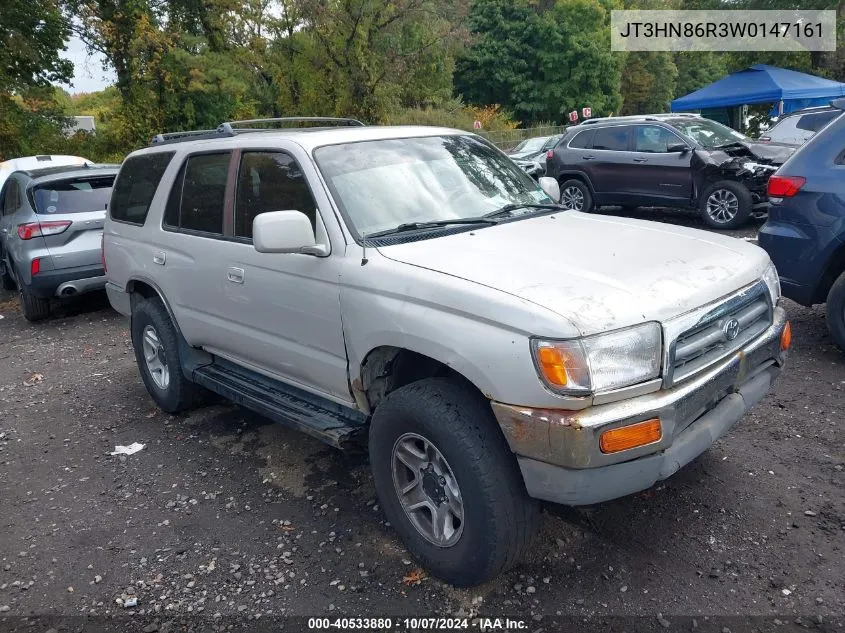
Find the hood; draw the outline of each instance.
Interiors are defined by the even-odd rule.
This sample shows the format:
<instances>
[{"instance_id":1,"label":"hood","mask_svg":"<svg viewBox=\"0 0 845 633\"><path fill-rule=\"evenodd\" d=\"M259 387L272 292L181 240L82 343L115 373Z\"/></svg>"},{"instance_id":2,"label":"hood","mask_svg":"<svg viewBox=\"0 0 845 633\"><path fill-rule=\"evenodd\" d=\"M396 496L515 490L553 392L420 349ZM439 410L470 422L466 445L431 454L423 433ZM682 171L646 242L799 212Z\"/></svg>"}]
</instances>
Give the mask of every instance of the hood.
<instances>
[{"instance_id":1,"label":"hood","mask_svg":"<svg viewBox=\"0 0 845 633\"><path fill-rule=\"evenodd\" d=\"M541 159L545 159L546 152L528 151L530 152L525 152L511 153L507 155L513 160L534 161L538 161Z\"/></svg>"},{"instance_id":2,"label":"hood","mask_svg":"<svg viewBox=\"0 0 845 633\"><path fill-rule=\"evenodd\" d=\"M778 143L747 142L738 142L734 145L721 149L709 150L710 157L714 162L719 163L727 162L735 158L749 158L761 163L780 166L795 152L796 146Z\"/></svg>"},{"instance_id":3,"label":"hood","mask_svg":"<svg viewBox=\"0 0 845 633\"><path fill-rule=\"evenodd\" d=\"M379 247L379 253L398 262L429 269L497 289L546 308L568 319L584 336L649 321L665 321L720 298L760 278L770 260L762 250L748 242L703 231L638 220L598 216L568 211L410 243Z\"/></svg>"}]
</instances>

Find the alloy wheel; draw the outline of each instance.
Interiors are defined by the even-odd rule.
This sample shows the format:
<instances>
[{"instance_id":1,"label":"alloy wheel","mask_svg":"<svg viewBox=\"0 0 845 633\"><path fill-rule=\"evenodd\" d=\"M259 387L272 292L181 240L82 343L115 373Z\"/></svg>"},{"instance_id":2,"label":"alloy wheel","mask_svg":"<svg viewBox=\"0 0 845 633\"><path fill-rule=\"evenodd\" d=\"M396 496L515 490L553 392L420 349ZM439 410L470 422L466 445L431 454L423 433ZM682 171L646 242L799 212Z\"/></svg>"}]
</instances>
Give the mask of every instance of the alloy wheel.
<instances>
[{"instance_id":1,"label":"alloy wheel","mask_svg":"<svg viewBox=\"0 0 845 633\"><path fill-rule=\"evenodd\" d=\"M401 505L411 523L426 540L440 547L450 547L456 544L461 536L464 524L464 510L461 492L452 470L445 458L432 442L417 433L405 433L397 439L392 450L391 466L395 490Z\"/></svg>"},{"instance_id":2,"label":"alloy wheel","mask_svg":"<svg viewBox=\"0 0 845 633\"><path fill-rule=\"evenodd\" d=\"M571 185L562 191L560 203L565 209L570 210L579 211L583 210L584 204L584 195L580 188Z\"/></svg>"},{"instance_id":3,"label":"alloy wheel","mask_svg":"<svg viewBox=\"0 0 845 633\"><path fill-rule=\"evenodd\" d=\"M165 390L168 388L170 380L169 371L166 359L166 353L155 328L151 325L147 325L144 329L142 335L142 345L146 366L150 376L158 388Z\"/></svg>"},{"instance_id":4,"label":"alloy wheel","mask_svg":"<svg viewBox=\"0 0 845 633\"><path fill-rule=\"evenodd\" d=\"M716 189L710 195L707 200L706 207L706 211L709 217L715 222L719 224L726 224L735 218L739 210L739 201L736 195L732 191L725 189Z\"/></svg>"}]
</instances>

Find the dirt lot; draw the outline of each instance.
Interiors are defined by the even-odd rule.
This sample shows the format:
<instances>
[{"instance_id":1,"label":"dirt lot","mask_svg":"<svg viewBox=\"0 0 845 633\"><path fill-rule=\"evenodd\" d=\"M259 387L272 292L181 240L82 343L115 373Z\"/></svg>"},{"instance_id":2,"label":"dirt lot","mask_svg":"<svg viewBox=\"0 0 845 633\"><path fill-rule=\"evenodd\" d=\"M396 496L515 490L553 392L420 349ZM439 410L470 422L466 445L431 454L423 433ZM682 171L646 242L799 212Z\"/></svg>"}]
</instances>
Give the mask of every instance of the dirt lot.
<instances>
[{"instance_id":1,"label":"dirt lot","mask_svg":"<svg viewBox=\"0 0 845 633\"><path fill-rule=\"evenodd\" d=\"M139 380L125 322L101 297L91 297L42 325L25 323L13 294L2 293L0 303L0 630L84 630L107 625L129 631L243 628L306 629L307 620L283 620L281 616L353 616L450 615L518 618L530 631L594 630L842 630L845 611L845 418L845 359L827 335L822 307L807 309L788 303L795 341L789 365L771 394L725 439L674 477L644 493L585 509L548 508L535 546L525 563L488 585L471 590L455 590L419 573L379 511L365 457L340 453L243 410L220 404L183 416L169 416L156 409ZM115 446L143 442L144 449L131 456L109 456ZM645 217L687 222L658 212L640 212Z\"/></svg>"}]
</instances>

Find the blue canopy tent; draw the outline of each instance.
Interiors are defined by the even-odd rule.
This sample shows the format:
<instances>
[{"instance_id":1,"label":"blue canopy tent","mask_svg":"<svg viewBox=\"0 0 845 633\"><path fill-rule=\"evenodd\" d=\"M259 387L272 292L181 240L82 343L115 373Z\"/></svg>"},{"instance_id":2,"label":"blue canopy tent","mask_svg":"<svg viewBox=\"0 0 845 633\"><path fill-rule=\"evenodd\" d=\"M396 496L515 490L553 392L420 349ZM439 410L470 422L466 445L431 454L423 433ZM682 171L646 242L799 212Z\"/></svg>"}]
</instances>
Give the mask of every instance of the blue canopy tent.
<instances>
[{"instance_id":1,"label":"blue canopy tent","mask_svg":"<svg viewBox=\"0 0 845 633\"><path fill-rule=\"evenodd\" d=\"M845 96L845 83L838 82L795 71L762 64L758 64L731 74L703 88L672 101L670 107L673 112L726 108L759 103L775 103L774 116L810 106L827 104L834 98Z\"/></svg>"}]
</instances>

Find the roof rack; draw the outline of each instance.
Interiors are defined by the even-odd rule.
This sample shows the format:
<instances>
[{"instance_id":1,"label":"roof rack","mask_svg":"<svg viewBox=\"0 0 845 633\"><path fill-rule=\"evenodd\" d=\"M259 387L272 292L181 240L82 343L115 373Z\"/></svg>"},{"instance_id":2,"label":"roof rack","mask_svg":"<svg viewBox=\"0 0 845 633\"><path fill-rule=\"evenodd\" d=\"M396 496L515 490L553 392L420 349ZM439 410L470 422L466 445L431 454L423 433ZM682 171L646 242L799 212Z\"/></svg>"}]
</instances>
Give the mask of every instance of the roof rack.
<instances>
[{"instance_id":1,"label":"roof rack","mask_svg":"<svg viewBox=\"0 0 845 633\"><path fill-rule=\"evenodd\" d=\"M217 130L198 130L196 131L186 131L166 133L161 133L154 136L151 141L151 144L158 144L166 142L180 141L188 137L207 136L211 137L217 135Z\"/></svg>"},{"instance_id":2,"label":"roof rack","mask_svg":"<svg viewBox=\"0 0 845 633\"><path fill-rule=\"evenodd\" d=\"M700 118L701 115L693 113L661 113L657 114L650 114L636 115L601 117L587 119L580 123L580 125L585 125L618 121L622 122L627 121L657 121L668 118Z\"/></svg>"},{"instance_id":3,"label":"roof rack","mask_svg":"<svg viewBox=\"0 0 845 633\"><path fill-rule=\"evenodd\" d=\"M322 117L279 117L275 118L267 118L232 121L222 123L217 129L218 133L234 134L239 132L260 131L271 131L279 129L278 127L274 128L254 128L248 127L246 128L234 126L274 123L320 123L339 126L364 126L363 122L350 118Z\"/></svg>"},{"instance_id":4,"label":"roof rack","mask_svg":"<svg viewBox=\"0 0 845 633\"><path fill-rule=\"evenodd\" d=\"M151 140L151 145L158 145L183 142L187 140L200 140L230 137L240 133L255 132L267 132L278 131L282 127L239 127L258 124L279 123L318 123L324 126L348 126L353 127L364 126L363 122L350 118L318 117L281 117L277 118L268 118L232 121L221 123L216 129L162 133L155 135ZM307 127L302 125L290 127Z\"/></svg>"}]
</instances>

